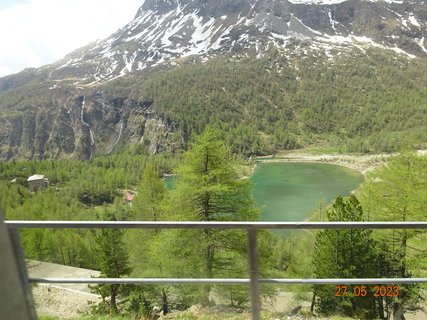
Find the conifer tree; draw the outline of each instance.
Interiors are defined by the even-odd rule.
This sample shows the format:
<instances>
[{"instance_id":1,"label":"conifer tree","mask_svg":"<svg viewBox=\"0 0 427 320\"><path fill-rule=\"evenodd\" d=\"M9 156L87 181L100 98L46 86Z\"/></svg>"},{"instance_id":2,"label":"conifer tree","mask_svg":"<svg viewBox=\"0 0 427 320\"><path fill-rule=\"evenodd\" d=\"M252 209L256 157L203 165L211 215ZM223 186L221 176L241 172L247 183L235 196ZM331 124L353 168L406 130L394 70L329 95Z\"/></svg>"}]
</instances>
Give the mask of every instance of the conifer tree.
<instances>
[{"instance_id":1,"label":"conifer tree","mask_svg":"<svg viewBox=\"0 0 427 320\"><path fill-rule=\"evenodd\" d=\"M317 233L315 245L313 263L315 267L315 274L317 278L368 278L377 276L376 260L374 243L371 235L372 231L363 229L333 230L328 229ZM340 313L349 316L358 316L367 319L374 319L378 314L378 310L375 299L370 292L371 288L367 286L363 289L360 285L359 288L367 291L365 296L360 295L355 296L354 291L350 289L346 292L345 296L335 296L335 285L315 285L314 292L317 298L316 305L319 312L323 314L331 314ZM346 199L338 196L332 206L327 212L328 221L363 221L363 213L361 205L355 196L353 195Z\"/></svg>"},{"instance_id":2,"label":"conifer tree","mask_svg":"<svg viewBox=\"0 0 427 320\"><path fill-rule=\"evenodd\" d=\"M145 167L142 180L138 189L138 193L135 199L133 208L134 214L135 219L139 220L156 221L161 220L161 203L166 191L166 187L164 182L159 178L157 173L153 165L149 163Z\"/></svg>"},{"instance_id":3,"label":"conifer tree","mask_svg":"<svg viewBox=\"0 0 427 320\"><path fill-rule=\"evenodd\" d=\"M167 191L165 183L159 177L153 165L149 162L145 168L141 182L137 190L138 192L135 198L133 208L133 217L135 220L148 221L158 221L163 219L163 199ZM140 230L129 230L128 235L128 242L131 254L131 259L134 266L134 275L137 277L157 277L162 276L162 265L161 261L156 263L151 257L158 254L149 250L155 237L162 230L156 229L142 229ZM169 311L170 298L169 300L169 285L152 285L148 286L139 286L133 288L133 296L142 297L134 303L144 312L149 314L150 310L146 310L146 305L161 305L163 314L167 314Z\"/></svg>"},{"instance_id":4,"label":"conifer tree","mask_svg":"<svg viewBox=\"0 0 427 320\"><path fill-rule=\"evenodd\" d=\"M259 210L255 209L250 183L247 179L238 179L235 162L229 148L225 144L219 137L221 133L209 126L201 135L197 136L191 146L190 150L185 153L183 163L177 170L176 188L170 192L170 196L166 200L166 214L168 220L195 221L254 221L259 220ZM235 230L198 230L176 230L164 231L158 238L158 242L164 255L162 261L163 267L171 272L170 276L207 277L239 277L246 273L247 264L246 257L246 233ZM205 285L201 295L203 303L208 303L211 286Z\"/></svg>"},{"instance_id":5,"label":"conifer tree","mask_svg":"<svg viewBox=\"0 0 427 320\"><path fill-rule=\"evenodd\" d=\"M97 256L99 265L98 267L101 272L100 277L111 278L119 278L124 276L130 274L131 270L129 266L129 259L126 247L123 241L124 230L118 229L110 229L100 229L99 233L94 236L97 244ZM92 287L92 290L102 296L104 304L106 303L105 298L109 295L109 312L118 315L117 298L126 286L119 284L101 284ZM116 221L115 214L106 212L106 218L111 221Z\"/></svg>"},{"instance_id":6,"label":"conifer tree","mask_svg":"<svg viewBox=\"0 0 427 320\"><path fill-rule=\"evenodd\" d=\"M363 188L362 198L372 220L385 221L425 221L425 209L427 205L427 159L410 153L405 153L391 159L387 165L373 173ZM422 271L427 262L427 252L424 248L424 244L427 238L426 232L418 230L398 229L376 232L378 240L381 242L382 252L381 276L388 277L404 278L422 276ZM393 313L394 319L399 320L404 319L404 313L418 309L417 305L420 300L420 291L418 285L401 284L398 296L387 302L387 313Z\"/></svg>"}]
</instances>

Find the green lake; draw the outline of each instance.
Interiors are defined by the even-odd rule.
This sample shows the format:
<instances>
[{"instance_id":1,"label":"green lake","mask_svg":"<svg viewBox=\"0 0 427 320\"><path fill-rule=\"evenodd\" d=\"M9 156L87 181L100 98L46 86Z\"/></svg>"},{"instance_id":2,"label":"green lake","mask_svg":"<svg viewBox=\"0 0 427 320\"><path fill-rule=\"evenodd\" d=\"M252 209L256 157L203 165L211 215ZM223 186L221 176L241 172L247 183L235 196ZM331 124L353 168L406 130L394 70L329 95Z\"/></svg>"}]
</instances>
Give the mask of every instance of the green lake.
<instances>
[{"instance_id":1,"label":"green lake","mask_svg":"<svg viewBox=\"0 0 427 320\"><path fill-rule=\"evenodd\" d=\"M348 168L336 165L317 163L303 163L283 162L281 163L259 163L254 173L250 179L254 184L253 189L255 200L258 206L262 208L262 220L267 221L302 221L309 217L322 197L330 204L338 195L347 196L361 184L364 180L363 175L356 171Z\"/></svg>"},{"instance_id":2,"label":"green lake","mask_svg":"<svg viewBox=\"0 0 427 320\"><path fill-rule=\"evenodd\" d=\"M356 190L364 180L363 175L356 171L342 166L318 163L289 162L267 163L258 163L254 173L250 179L253 183L253 190L254 196L257 206L262 209L262 221L303 221L309 217L321 199L323 199L329 204L339 195L346 196L350 194L352 190ZM165 179L168 188L173 189L175 176L170 176ZM280 232L279 233L285 234L288 232Z\"/></svg>"}]
</instances>

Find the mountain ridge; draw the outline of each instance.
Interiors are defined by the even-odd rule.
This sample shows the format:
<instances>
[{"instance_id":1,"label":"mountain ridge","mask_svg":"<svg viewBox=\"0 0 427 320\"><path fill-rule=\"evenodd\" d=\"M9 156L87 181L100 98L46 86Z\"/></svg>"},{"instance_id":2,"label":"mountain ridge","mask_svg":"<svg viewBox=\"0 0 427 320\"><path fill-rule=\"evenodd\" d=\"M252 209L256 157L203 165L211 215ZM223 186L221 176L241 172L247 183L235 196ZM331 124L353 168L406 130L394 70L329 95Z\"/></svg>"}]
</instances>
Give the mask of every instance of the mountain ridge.
<instances>
[{"instance_id":1,"label":"mountain ridge","mask_svg":"<svg viewBox=\"0 0 427 320\"><path fill-rule=\"evenodd\" d=\"M410 56L427 57L424 26L427 20L427 8L421 1L417 2L398 3L376 2L359 0L342 2L330 5L294 4L288 1L266 0L252 2L248 0L231 1L187 1L147 0L141 7L133 21L107 39L98 43L88 50L88 54L107 63L100 66L95 70L90 83L95 83L115 78L136 71L143 70L164 61L188 56L238 51L254 45L264 47L272 43L281 47L295 37L311 39L328 47L367 44L388 48ZM75 57L58 68L73 69L68 67L74 63L78 66L80 57Z\"/></svg>"},{"instance_id":2,"label":"mountain ridge","mask_svg":"<svg viewBox=\"0 0 427 320\"><path fill-rule=\"evenodd\" d=\"M146 70L153 66L169 60L196 55L208 55L242 50L254 46L264 48L270 44L284 46L295 37L309 39L326 49L353 46L365 47L369 45L392 50L410 57L417 57L427 58L426 26L427 18L427 7L424 1L380 1L358 0L347 1L333 0L329 1L283 0L196 1L172 0L146 0L140 8L131 22L105 39L96 41L71 53L56 63L35 70L37 75L47 80L75 79L75 83L90 85L105 82L129 74ZM0 90L7 88L4 81L0 80Z\"/></svg>"}]
</instances>

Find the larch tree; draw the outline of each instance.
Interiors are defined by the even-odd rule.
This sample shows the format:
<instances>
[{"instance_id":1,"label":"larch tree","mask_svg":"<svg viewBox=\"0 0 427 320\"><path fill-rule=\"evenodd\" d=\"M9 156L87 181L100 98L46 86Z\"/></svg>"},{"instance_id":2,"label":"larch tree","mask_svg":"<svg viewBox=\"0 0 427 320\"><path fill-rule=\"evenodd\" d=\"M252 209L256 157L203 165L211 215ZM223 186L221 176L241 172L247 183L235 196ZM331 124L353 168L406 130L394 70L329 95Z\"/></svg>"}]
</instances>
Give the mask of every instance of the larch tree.
<instances>
[{"instance_id":1,"label":"larch tree","mask_svg":"<svg viewBox=\"0 0 427 320\"><path fill-rule=\"evenodd\" d=\"M375 245L372 236L372 230L354 229L343 230L328 229L319 232L316 237L313 262L315 270L315 274L317 278L368 278L377 276ZM314 292L317 298L316 303L317 310L321 313L330 315L338 313L350 316L357 316L366 319L373 319L378 316L379 310L375 298L370 292L373 289L368 286L362 289L366 290L366 296L360 295L356 296L353 290L349 289L346 293L339 296L335 296L336 290L334 285L314 285ZM350 222L363 221L363 213L361 205L355 196L351 195L349 198L345 198L338 196L332 206L327 212L328 221L346 221Z\"/></svg>"},{"instance_id":2,"label":"larch tree","mask_svg":"<svg viewBox=\"0 0 427 320\"><path fill-rule=\"evenodd\" d=\"M138 192L135 198L132 210L134 220L149 221L156 221L163 220L163 200L167 191L165 183L159 177L153 165L149 162L145 168L141 182L137 190ZM150 251L150 247L156 236L162 230L158 229L142 229L138 230L130 230L127 235L127 242L129 246L131 255L131 261L134 270L133 275L137 277L157 277L162 276L162 262L152 258L153 255L158 255L154 251ZM133 289L133 295L141 298L138 303L140 303L139 307L146 313L150 311L144 309L146 304L153 305L160 304L164 315L169 312L169 285L161 285L155 286L151 285L149 286L138 286Z\"/></svg>"},{"instance_id":3,"label":"larch tree","mask_svg":"<svg viewBox=\"0 0 427 320\"><path fill-rule=\"evenodd\" d=\"M255 207L250 182L246 179L239 179L236 168L236 162L226 144L219 137L221 132L208 126L203 133L195 138L189 150L185 153L182 165L177 168L176 188L171 191L166 201L165 209L168 220L189 221L259 221L259 211ZM158 237L162 249L156 249L167 257L162 259L164 267L171 271L171 276L204 277L235 277L247 273L246 248L246 235L243 231L231 230L194 229L196 230L175 230L165 231ZM201 295L203 303L209 303L209 293L212 287L204 284L204 288L200 294L193 290L194 295Z\"/></svg>"},{"instance_id":4,"label":"larch tree","mask_svg":"<svg viewBox=\"0 0 427 320\"><path fill-rule=\"evenodd\" d=\"M97 246L97 259L99 264L98 267L101 272L100 278L120 278L126 275L129 275L131 271L129 264L129 258L127 250L123 240L124 230L120 229L115 229L103 228L95 235L95 239ZM118 314L117 299L120 294L126 286L119 284L100 284L92 287L93 291L101 295L105 305L105 298L109 296L109 313ZM115 215L112 213L106 212L107 220L114 221L116 220Z\"/></svg>"},{"instance_id":5,"label":"larch tree","mask_svg":"<svg viewBox=\"0 0 427 320\"><path fill-rule=\"evenodd\" d=\"M138 192L135 198L133 208L134 214L134 218L138 220L156 221L161 220L161 204L166 192L166 186L164 182L160 179L154 167L151 163L148 163L144 170L143 177L139 186L137 190Z\"/></svg>"},{"instance_id":6,"label":"larch tree","mask_svg":"<svg viewBox=\"0 0 427 320\"><path fill-rule=\"evenodd\" d=\"M427 158L409 153L403 153L391 159L387 165L374 172L370 177L362 189L362 200L370 215L372 220L385 221L424 221L426 217L427 197ZM425 231L405 229L396 229L376 232L378 239L381 243L382 250L382 276L387 277L406 278L416 276L424 276L423 271L427 263L427 252L424 248L427 235ZM417 310L420 297L419 285L401 284L400 289L400 294L388 303L388 313L392 313L395 320L404 320L404 312Z\"/></svg>"}]
</instances>

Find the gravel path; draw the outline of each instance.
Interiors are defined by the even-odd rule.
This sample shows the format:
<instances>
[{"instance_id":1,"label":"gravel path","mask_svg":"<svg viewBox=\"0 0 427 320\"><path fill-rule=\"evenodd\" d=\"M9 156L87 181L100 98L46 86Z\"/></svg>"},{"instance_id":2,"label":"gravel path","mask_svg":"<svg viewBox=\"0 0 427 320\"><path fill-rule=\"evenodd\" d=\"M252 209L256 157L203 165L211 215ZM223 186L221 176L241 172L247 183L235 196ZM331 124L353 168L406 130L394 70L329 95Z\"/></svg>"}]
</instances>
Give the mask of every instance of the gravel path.
<instances>
[{"instance_id":1,"label":"gravel path","mask_svg":"<svg viewBox=\"0 0 427 320\"><path fill-rule=\"evenodd\" d=\"M40 284L36 286L33 286L32 290L36 306L37 315L46 315L58 317L62 319L67 319L79 317L84 313L88 312L90 307L89 303L97 303L102 300L94 295L75 292L59 287L48 285Z\"/></svg>"},{"instance_id":2,"label":"gravel path","mask_svg":"<svg viewBox=\"0 0 427 320\"><path fill-rule=\"evenodd\" d=\"M36 305L37 315L44 315L55 316L64 319L74 318L89 310L89 302L93 303L97 303L102 300L98 295L92 294L87 284L38 284L31 287ZM57 264L31 260L27 262L28 268L29 277L34 278L87 278L99 276L100 272L98 271L61 265Z\"/></svg>"}]
</instances>

